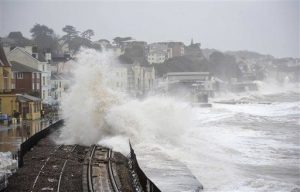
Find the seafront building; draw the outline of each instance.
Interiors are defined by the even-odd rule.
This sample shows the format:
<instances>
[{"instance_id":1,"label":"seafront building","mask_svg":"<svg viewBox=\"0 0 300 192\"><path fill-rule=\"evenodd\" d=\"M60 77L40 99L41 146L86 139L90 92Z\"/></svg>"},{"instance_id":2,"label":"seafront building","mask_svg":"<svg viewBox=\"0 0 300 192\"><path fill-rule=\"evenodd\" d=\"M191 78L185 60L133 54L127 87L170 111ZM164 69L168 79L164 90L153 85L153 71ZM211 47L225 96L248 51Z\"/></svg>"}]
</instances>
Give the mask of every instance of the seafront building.
<instances>
[{"instance_id":1,"label":"seafront building","mask_svg":"<svg viewBox=\"0 0 300 192\"><path fill-rule=\"evenodd\" d=\"M49 54L45 57L40 54L37 53L36 48L32 47L31 52L29 48L26 49L21 47L16 47L10 51L7 55L8 60L12 62L17 62L22 64L39 71L41 72L41 98L44 103L48 103L51 96L50 91L50 84L51 71L49 63L48 64L49 59ZM48 61L46 61L46 58L47 58Z\"/></svg>"},{"instance_id":2,"label":"seafront building","mask_svg":"<svg viewBox=\"0 0 300 192\"><path fill-rule=\"evenodd\" d=\"M17 82L13 78L12 66L11 62L7 58L1 44L0 47L0 120L2 121L9 120L9 116L12 117L17 115L22 118L31 119L40 119L41 101L38 97L31 96L26 94L16 94L12 91L17 88L12 86ZM19 70L24 71L24 68L13 68L13 70ZM18 77L24 77L22 72ZM32 79L32 72L29 78Z\"/></svg>"}]
</instances>

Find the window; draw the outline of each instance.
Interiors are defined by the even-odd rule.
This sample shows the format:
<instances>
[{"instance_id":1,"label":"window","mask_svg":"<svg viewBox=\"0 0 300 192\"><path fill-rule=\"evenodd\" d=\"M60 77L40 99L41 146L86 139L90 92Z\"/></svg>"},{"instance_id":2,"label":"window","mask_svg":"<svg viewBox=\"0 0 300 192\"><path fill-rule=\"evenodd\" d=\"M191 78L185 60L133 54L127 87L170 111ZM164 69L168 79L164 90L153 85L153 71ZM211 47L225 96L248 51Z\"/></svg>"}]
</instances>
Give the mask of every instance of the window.
<instances>
[{"instance_id":1,"label":"window","mask_svg":"<svg viewBox=\"0 0 300 192\"><path fill-rule=\"evenodd\" d=\"M32 79L34 79L35 75L35 73L32 73Z\"/></svg>"},{"instance_id":2,"label":"window","mask_svg":"<svg viewBox=\"0 0 300 192\"><path fill-rule=\"evenodd\" d=\"M59 83L59 88L63 87L62 86L61 80Z\"/></svg>"},{"instance_id":3,"label":"window","mask_svg":"<svg viewBox=\"0 0 300 192\"><path fill-rule=\"evenodd\" d=\"M43 71L45 71L45 65L43 65Z\"/></svg>"},{"instance_id":4,"label":"window","mask_svg":"<svg viewBox=\"0 0 300 192\"><path fill-rule=\"evenodd\" d=\"M12 89L15 89L15 83L12 83Z\"/></svg>"},{"instance_id":5,"label":"window","mask_svg":"<svg viewBox=\"0 0 300 192\"><path fill-rule=\"evenodd\" d=\"M42 82L43 81L42 83L45 87L46 83L45 81L46 81L45 77L44 76L43 78Z\"/></svg>"},{"instance_id":6,"label":"window","mask_svg":"<svg viewBox=\"0 0 300 192\"><path fill-rule=\"evenodd\" d=\"M37 80L38 79L40 79L40 73L36 73Z\"/></svg>"},{"instance_id":7,"label":"window","mask_svg":"<svg viewBox=\"0 0 300 192\"><path fill-rule=\"evenodd\" d=\"M44 99L45 97L45 90L43 90L42 98Z\"/></svg>"},{"instance_id":8,"label":"window","mask_svg":"<svg viewBox=\"0 0 300 192\"><path fill-rule=\"evenodd\" d=\"M32 90L35 90L35 83L32 83Z\"/></svg>"},{"instance_id":9,"label":"window","mask_svg":"<svg viewBox=\"0 0 300 192\"><path fill-rule=\"evenodd\" d=\"M40 84L38 83L36 83L36 89L39 90L40 88Z\"/></svg>"},{"instance_id":10,"label":"window","mask_svg":"<svg viewBox=\"0 0 300 192\"><path fill-rule=\"evenodd\" d=\"M17 79L23 79L23 73L22 72L18 72L17 75Z\"/></svg>"},{"instance_id":11,"label":"window","mask_svg":"<svg viewBox=\"0 0 300 192\"><path fill-rule=\"evenodd\" d=\"M12 74L12 78L13 80L15 76L15 72L10 73Z\"/></svg>"}]
</instances>

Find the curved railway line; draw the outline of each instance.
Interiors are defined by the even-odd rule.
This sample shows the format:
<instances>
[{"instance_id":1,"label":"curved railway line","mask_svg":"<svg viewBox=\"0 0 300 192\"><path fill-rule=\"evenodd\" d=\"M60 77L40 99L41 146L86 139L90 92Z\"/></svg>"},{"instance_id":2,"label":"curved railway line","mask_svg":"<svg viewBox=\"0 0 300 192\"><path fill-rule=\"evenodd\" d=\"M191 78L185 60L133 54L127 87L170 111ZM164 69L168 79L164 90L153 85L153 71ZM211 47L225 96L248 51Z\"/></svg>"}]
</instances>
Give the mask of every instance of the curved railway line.
<instances>
[{"instance_id":1,"label":"curved railway line","mask_svg":"<svg viewBox=\"0 0 300 192\"><path fill-rule=\"evenodd\" d=\"M82 176L87 178L83 178L83 185L87 185L86 189L84 186L84 191L87 192L120 192L120 186L117 181L117 179L115 176L112 164L112 159L113 153L111 149L94 145L93 145L90 150L87 160L86 159L87 162L84 169L86 169L86 173Z\"/></svg>"}]
</instances>

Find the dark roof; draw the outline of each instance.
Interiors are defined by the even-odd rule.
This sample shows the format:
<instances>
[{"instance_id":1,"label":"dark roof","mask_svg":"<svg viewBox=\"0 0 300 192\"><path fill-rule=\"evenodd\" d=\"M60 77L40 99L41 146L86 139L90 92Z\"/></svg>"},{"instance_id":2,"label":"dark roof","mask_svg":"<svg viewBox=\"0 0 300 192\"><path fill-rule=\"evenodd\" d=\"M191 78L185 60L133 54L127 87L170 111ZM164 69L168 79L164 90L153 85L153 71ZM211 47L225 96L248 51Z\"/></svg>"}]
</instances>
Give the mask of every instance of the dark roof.
<instances>
[{"instance_id":1,"label":"dark roof","mask_svg":"<svg viewBox=\"0 0 300 192\"><path fill-rule=\"evenodd\" d=\"M61 57L52 57L52 62L65 62L69 60L70 60L70 58L63 56Z\"/></svg>"},{"instance_id":2,"label":"dark roof","mask_svg":"<svg viewBox=\"0 0 300 192\"><path fill-rule=\"evenodd\" d=\"M9 61L8 61L4 51L1 42L0 45L0 66L3 67L10 67L11 65Z\"/></svg>"},{"instance_id":3,"label":"dark roof","mask_svg":"<svg viewBox=\"0 0 300 192\"><path fill-rule=\"evenodd\" d=\"M15 61L11 61L12 67L12 71L17 72L40 72L40 71L25 65L17 62Z\"/></svg>"}]
</instances>

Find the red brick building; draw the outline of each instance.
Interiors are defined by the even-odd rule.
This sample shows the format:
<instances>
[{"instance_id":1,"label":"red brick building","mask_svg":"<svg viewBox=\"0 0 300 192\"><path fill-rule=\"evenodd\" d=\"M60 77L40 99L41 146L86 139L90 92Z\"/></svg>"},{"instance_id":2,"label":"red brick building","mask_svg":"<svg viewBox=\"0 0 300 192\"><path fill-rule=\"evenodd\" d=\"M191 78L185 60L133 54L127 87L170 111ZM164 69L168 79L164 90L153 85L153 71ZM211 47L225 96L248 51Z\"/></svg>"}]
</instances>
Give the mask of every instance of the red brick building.
<instances>
[{"instance_id":1,"label":"red brick building","mask_svg":"<svg viewBox=\"0 0 300 192\"><path fill-rule=\"evenodd\" d=\"M169 42L168 44L168 48L171 49L171 56L170 58L174 57L183 56L185 54L184 45L182 42Z\"/></svg>"},{"instance_id":2,"label":"red brick building","mask_svg":"<svg viewBox=\"0 0 300 192\"><path fill-rule=\"evenodd\" d=\"M22 64L14 61L11 61L12 67L12 91L15 93L22 93L20 94L26 93L40 98L41 96L41 71L39 71L35 69Z\"/></svg>"}]
</instances>

